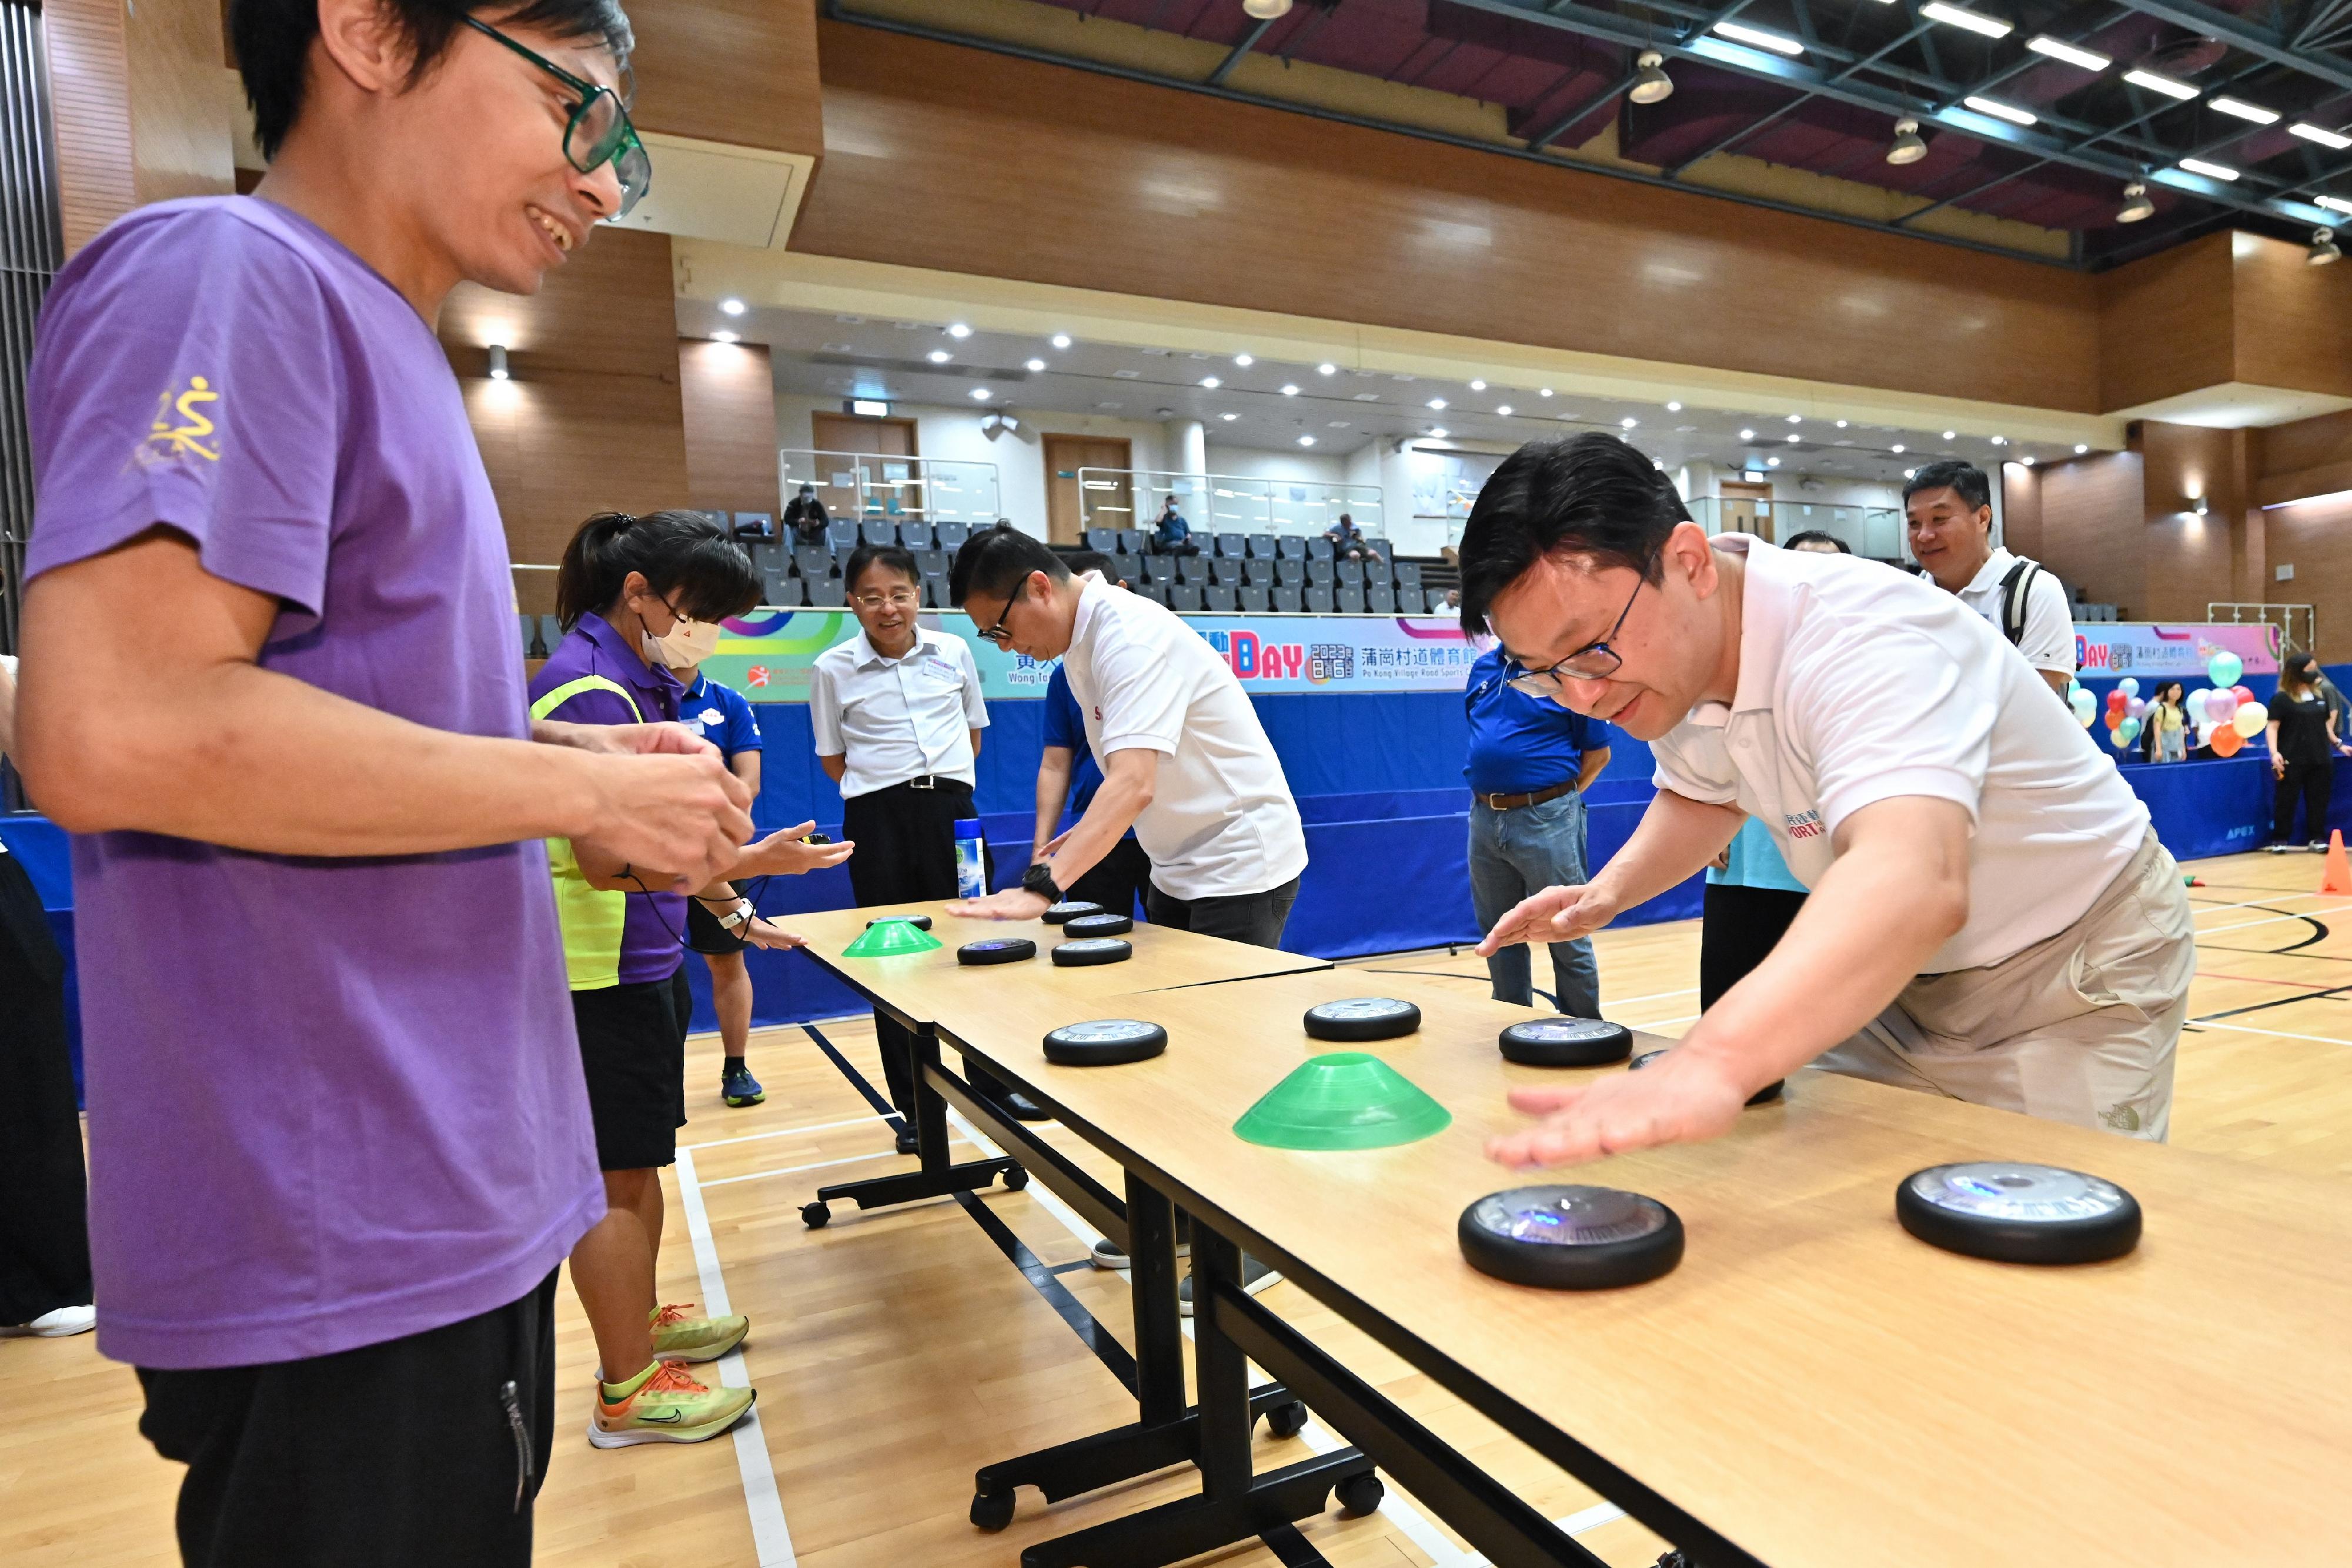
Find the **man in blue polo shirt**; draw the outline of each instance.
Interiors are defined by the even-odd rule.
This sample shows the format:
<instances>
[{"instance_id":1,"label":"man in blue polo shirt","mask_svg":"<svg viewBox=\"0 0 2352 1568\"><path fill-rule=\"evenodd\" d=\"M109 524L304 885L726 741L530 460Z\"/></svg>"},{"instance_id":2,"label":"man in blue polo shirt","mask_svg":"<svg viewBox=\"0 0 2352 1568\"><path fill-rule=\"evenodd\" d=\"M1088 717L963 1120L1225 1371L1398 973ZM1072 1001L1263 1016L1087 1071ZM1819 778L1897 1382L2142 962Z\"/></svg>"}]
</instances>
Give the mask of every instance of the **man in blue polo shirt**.
<instances>
[{"instance_id":1,"label":"man in blue polo shirt","mask_svg":"<svg viewBox=\"0 0 2352 1568\"><path fill-rule=\"evenodd\" d=\"M721 1099L733 1109L756 1105L764 1100L764 1089L750 1071L746 1058L755 995L745 958L746 941L723 926L700 901L688 904L688 941L707 965L723 1048ZM719 747L730 769L757 800L761 786L764 743L751 704L740 692L709 679L698 666L678 673L688 681L680 704L679 720L687 728Z\"/></svg>"},{"instance_id":2,"label":"man in blue polo shirt","mask_svg":"<svg viewBox=\"0 0 2352 1568\"><path fill-rule=\"evenodd\" d=\"M1580 884L1586 881L1584 789L1609 761L1608 726L1553 702L1516 692L1507 683L1500 647L1489 649L1473 664L1465 695L1470 737L1465 775L1475 797L1469 821L1468 860L1476 917L1483 931L1525 898L1547 886ZM1600 1017L1598 969L1589 937L1550 944L1558 1010L1583 1019ZM1531 961L1525 945L1502 948L1487 959L1495 998L1532 1006Z\"/></svg>"}]
</instances>

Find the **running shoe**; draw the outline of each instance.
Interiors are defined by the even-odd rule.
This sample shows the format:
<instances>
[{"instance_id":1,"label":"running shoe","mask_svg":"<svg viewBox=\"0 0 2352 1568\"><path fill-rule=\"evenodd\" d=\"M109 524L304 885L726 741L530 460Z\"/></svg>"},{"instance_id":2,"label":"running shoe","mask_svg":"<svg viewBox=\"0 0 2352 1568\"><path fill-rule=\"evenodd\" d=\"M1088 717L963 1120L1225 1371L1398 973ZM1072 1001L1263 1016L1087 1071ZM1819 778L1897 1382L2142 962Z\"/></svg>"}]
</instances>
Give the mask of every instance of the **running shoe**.
<instances>
[{"instance_id":1,"label":"running shoe","mask_svg":"<svg viewBox=\"0 0 2352 1568\"><path fill-rule=\"evenodd\" d=\"M1245 1255L1242 1261L1242 1291L1246 1296L1255 1297L1273 1285L1281 1282L1282 1276L1268 1265ZM1179 1303L1181 1315L1187 1318L1193 1316L1193 1278L1189 1272L1179 1283Z\"/></svg>"},{"instance_id":2,"label":"running shoe","mask_svg":"<svg viewBox=\"0 0 2352 1568\"><path fill-rule=\"evenodd\" d=\"M722 1071L721 1093L724 1103L730 1108L741 1108L759 1104L764 1101L764 1088L746 1068Z\"/></svg>"},{"instance_id":3,"label":"running shoe","mask_svg":"<svg viewBox=\"0 0 2352 1568\"><path fill-rule=\"evenodd\" d=\"M617 1402L606 1398L601 1383L593 1391L593 1409L587 1435L593 1447L611 1448L652 1442L697 1443L721 1435L749 1412L757 1396L753 1389L709 1388L675 1363L661 1361L635 1390Z\"/></svg>"},{"instance_id":4,"label":"running shoe","mask_svg":"<svg viewBox=\"0 0 2352 1568\"><path fill-rule=\"evenodd\" d=\"M1108 1270L1123 1270L1130 1268L1130 1260L1127 1253L1106 1237L1095 1242L1090 1249L1093 1268ZM1190 1259L1192 1249L1189 1244L1180 1243L1175 1250L1179 1260Z\"/></svg>"},{"instance_id":5,"label":"running shoe","mask_svg":"<svg viewBox=\"0 0 2352 1568\"><path fill-rule=\"evenodd\" d=\"M69 1337L91 1331L96 1325L97 1316L94 1306L85 1304L62 1307L39 1316L24 1324L0 1327L0 1337L38 1337L54 1338Z\"/></svg>"},{"instance_id":6,"label":"running shoe","mask_svg":"<svg viewBox=\"0 0 2352 1568\"><path fill-rule=\"evenodd\" d=\"M740 1314L719 1317L689 1316L694 1303L661 1305L650 1317L656 1357L672 1362L700 1363L717 1360L735 1348L748 1335L748 1317Z\"/></svg>"}]
</instances>

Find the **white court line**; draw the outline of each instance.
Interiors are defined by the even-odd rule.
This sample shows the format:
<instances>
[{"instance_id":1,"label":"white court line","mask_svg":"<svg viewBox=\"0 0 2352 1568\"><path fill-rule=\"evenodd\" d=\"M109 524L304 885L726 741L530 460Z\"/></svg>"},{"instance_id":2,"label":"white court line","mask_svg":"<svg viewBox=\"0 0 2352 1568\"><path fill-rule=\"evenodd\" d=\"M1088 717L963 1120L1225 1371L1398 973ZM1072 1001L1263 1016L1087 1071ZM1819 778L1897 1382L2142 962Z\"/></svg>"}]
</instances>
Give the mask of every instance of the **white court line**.
<instances>
[{"instance_id":1,"label":"white court line","mask_svg":"<svg viewBox=\"0 0 2352 1568\"><path fill-rule=\"evenodd\" d=\"M1602 998L1602 1005L1606 1007L1624 1007L1648 1001L1696 994L1696 987L1627 998Z\"/></svg>"},{"instance_id":2,"label":"white court line","mask_svg":"<svg viewBox=\"0 0 2352 1568\"><path fill-rule=\"evenodd\" d=\"M2192 1019L2188 1021L2189 1026L2199 1029L2226 1030L2275 1036L2352 1048L2352 1040L2214 1020L2203 1020Z\"/></svg>"},{"instance_id":3,"label":"white court line","mask_svg":"<svg viewBox=\"0 0 2352 1568\"><path fill-rule=\"evenodd\" d=\"M748 1510L759 1568L796 1568L797 1562L756 1404L730 1433ZM677 1154L676 1173L703 1297L710 1316L725 1316L731 1311L716 1246L711 1233L691 1152L682 1147ZM720 1385L731 1388L750 1386L740 1348L720 1358L716 1366Z\"/></svg>"},{"instance_id":4,"label":"white court line","mask_svg":"<svg viewBox=\"0 0 2352 1568\"><path fill-rule=\"evenodd\" d=\"M2216 927L2201 927L2195 930L2194 935L2199 937L2277 923L2304 920L2315 915L2337 914L2352 908L2352 904L2338 904L2305 914L2277 915Z\"/></svg>"},{"instance_id":5,"label":"white court line","mask_svg":"<svg viewBox=\"0 0 2352 1568\"><path fill-rule=\"evenodd\" d=\"M1645 1030L1654 1030L1674 1024L1695 1021L1703 1015L1694 1014L1680 1017L1649 1021L1626 1023L1625 1027L1632 1029Z\"/></svg>"},{"instance_id":6,"label":"white court line","mask_svg":"<svg viewBox=\"0 0 2352 1568\"><path fill-rule=\"evenodd\" d=\"M2259 898L2233 903L2205 905L2194 911L2194 915L2219 914L2237 909L2324 896L2327 895L2315 892L2305 893L2271 894Z\"/></svg>"},{"instance_id":7,"label":"white court line","mask_svg":"<svg viewBox=\"0 0 2352 1568\"><path fill-rule=\"evenodd\" d=\"M1378 1511L1432 1560L1432 1568L1485 1568L1487 1559L1460 1548L1408 1501L1396 1488L1387 1488ZM1024 1191L1089 1249L1104 1236L1043 1184L1033 1181ZM1604 1502L1552 1522L1566 1533L1576 1536L1624 1515L1622 1508ZM1318 1454L1327 1454L1347 1445L1312 1416L1299 1435ZM959 1111L950 1108L949 1118L986 1157L1000 1157L1003 1153ZM1193 1338L1193 1322L1188 1318L1181 1323L1186 1339Z\"/></svg>"},{"instance_id":8,"label":"white court line","mask_svg":"<svg viewBox=\"0 0 2352 1568\"><path fill-rule=\"evenodd\" d=\"M699 1184L704 1188L811 1171L887 1157L894 1154L895 1150L838 1158L714 1179ZM950 1139L951 1145L963 1140ZM687 1151L680 1149L681 1155Z\"/></svg>"},{"instance_id":9,"label":"white court line","mask_svg":"<svg viewBox=\"0 0 2352 1568\"><path fill-rule=\"evenodd\" d=\"M885 1119L874 1113L848 1120L800 1126L678 1145L681 1149L703 1149L803 1134L862 1126Z\"/></svg>"}]
</instances>

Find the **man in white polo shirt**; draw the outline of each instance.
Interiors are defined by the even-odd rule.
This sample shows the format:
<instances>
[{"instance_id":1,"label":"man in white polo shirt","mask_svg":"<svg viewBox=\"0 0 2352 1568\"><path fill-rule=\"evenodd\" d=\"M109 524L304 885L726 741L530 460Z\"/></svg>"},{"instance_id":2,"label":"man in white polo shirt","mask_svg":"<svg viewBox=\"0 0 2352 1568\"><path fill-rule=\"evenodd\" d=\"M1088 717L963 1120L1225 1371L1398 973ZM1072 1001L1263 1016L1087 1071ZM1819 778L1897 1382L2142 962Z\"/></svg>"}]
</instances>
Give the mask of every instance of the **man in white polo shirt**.
<instances>
[{"instance_id":1,"label":"man in white polo shirt","mask_svg":"<svg viewBox=\"0 0 2352 1568\"><path fill-rule=\"evenodd\" d=\"M1973 464L1953 459L1917 467L1903 491L1910 550L1937 587L1953 593L2015 645L2050 687L2063 697L2073 682L2076 665L2076 644L2066 588L2041 564L1992 546L1990 478Z\"/></svg>"},{"instance_id":2,"label":"man in white polo shirt","mask_svg":"<svg viewBox=\"0 0 2352 1568\"><path fill-rule=\"evenodd\" d=\"M1727 1131L1751 1093L1804 1064L2142 1138L2163 1138L2193 956L2190 917L2177 866L2151 831L2147 812L2061 705L2042 697L2035 671L1979 616L1933 586L1855 558L1781 551L1739 535L1706 538L1652 460L1611 435L1523 446L1482 490L1462 545L1465 616L1492 623L1521 684L1653 743L1659 792L1627 846L1585 886L1547 889L1502 917L1480 948L1580 936L1702 869L1752 814L1762 821L1811 896L1783 940L1652 1069L1571 1089L1519 1091L1512 1102L1548 1119L1492 1146L1506 1164L1558 1164Z\"/></svg>"},{"instance_id":3,"label":"man in white polo shirt","mask_svg":"<svg viewBox=\"0 0 2352 1568\"><path fill-rule=\"evenodd\" d=\"M970 612L982 637L1039 660L1061 658L1105 780L1079 821L1029 868L1022 887L952 906L957 914L1003 919L1034 919L1114 847L1131 826L1152 863L1146 905L1151 923L1269 947L1277 946L1307 858L1301 821L1273 747L1227 663L1173 613L1146 598L1108 587L1094 574L1076 579L1043 542L1002 523L971 538L958 552L950 577L950 601Z\"/></svg>"}]
</instances>

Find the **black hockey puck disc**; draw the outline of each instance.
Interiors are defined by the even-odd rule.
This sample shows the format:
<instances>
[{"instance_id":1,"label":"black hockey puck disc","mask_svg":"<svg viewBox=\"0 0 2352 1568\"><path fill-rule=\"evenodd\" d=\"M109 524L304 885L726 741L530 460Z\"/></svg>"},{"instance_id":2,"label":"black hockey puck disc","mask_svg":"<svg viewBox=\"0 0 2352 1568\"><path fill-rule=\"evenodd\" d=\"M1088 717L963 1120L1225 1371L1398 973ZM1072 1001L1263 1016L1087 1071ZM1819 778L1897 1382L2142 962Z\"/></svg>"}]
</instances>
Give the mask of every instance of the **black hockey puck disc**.
<instances>
[{"instance_id":1,"label":"black hockey puck disc","mask_svg":"<svg viewBox=\"0 0 2352 1568\"><path fill-rule=\"evenodd\" d=\"M1418 1030L1423 1017L1419 1007L1407 1001L1364 996L1325 1003L1307 1009L1304 1018L1305 1032L1311 1038L1339 1041L1369 1041L1400 1037Z\"/></svg>"},{"instance_id":2,"label":"black hockey puck disc","mask_svg":"<svg viewBox=\"0 0 2352 1568\"><path fill-rule=\"evenodd\" d=\"M867 928L888 922L900 922L927 932L932 928L932 918L926 915L895 915L877 917L867 922Z\"/></svg>"},{"instance_id":3,"label":"black hockey puck disc","mask_svg":"<svg viewBox=\"0 0 2352 1568\"><path fill-rule=\"evenodd\" d=\"M1044 1038L1044 1052L1048 1061L1067 1065L1113 1065L1142 1061L1163 1053L1168 1044L1167 1030L1158 1024L1130 1019L1101 1019L1075 1024L1054 1030Z\"/></svg>"},{"instance_id":4,"label":"black hockey puck disc","mask_svg":"<svg viewBox=\"0 0 2352 1568\"><path fill-rule=\"evenodd\" d=\"M1903 1228L1916 1238L1948 1250L1999 1261L2041 1264L2074 1264L2115 1259L2133 1250L2143 1230L2141 1207L2128 1192L2096 1176L2038 1164L1984 1161L1944 1165L1923 1169L1904 1179L1896 1192L1896 1215Z\"/></svg>"},{"instance_id":5,"label":"black hockey puck disc","mask_svg":"<svg viewBox=\"0 0 2352 1568\"><path fill-rule=\"evenodd\" d=\"M1538 1186L1505 1190L1482 1198L1465 1208L1457 1226L1458 1241L1466 1261L1481 1271L1513 1283L1558 1290L1607 1289L1646 1282L1670 1271L1682 1258L1685 1238L1682 1224L1674 1211L1651 1197L1620 1189L1586 1186Z\"/></svg>"},{"instance_id":6,"label":"black hockey puck disc","mask_svg":"<svg viewBox=\"0 0 2352 1568\"><path fill-rule=\"evenodd\" d=\"M1033 957L1037 950L1035 941L1025 937L999 937L982 939L962 945L957 950L958 963L968 966L982 966L1011 963Z\"/></svg>"},{"instance_id":7,"label":"black hockey puck disc","mask_svg":"<svg viewBox=\"0 0 2352 1568\"><path fill-rule=\"evenodd\" d=\"M1752 1107L1780 1100L1784 1092L1786 1080L1775 1080L1753 1094L1744 1103L1746 1106ZM1663 1048L1633 1058L1629 1064L1629 1071L1638 1070L1667 1053L1667 1050Z\"/></svg>"},{"instance_id":8,"label":"black hockey puck disc","mask_svg":"<svg viewBox=\"0 0 2352 1568\"><path fill-rule=\"evenodd\" d=\"M1058 967L1086 967L1120 962L1132 956L1132 946L1128 941L1116 937L1094 937L1061 942L1052 949L1052 962Z\"/></svg>"},{"instance_id":9,"label":"black hockey puck disc","mask_svg":"<svg viewBox=\"0 0 2352 1568\"><path fill-rule=\"evenodd\" d=\"M1070 937L1102 937L1120 936L1132 931L1134 922L1131 916L1124 914L1104 913L1076 916L1065 923L1064 935Z\"/></svg>"},{"instance_id":10,"label":"black hockey puck disc","mask_svg":"<svg viewBox=\"0 0 2352 1568\"><path fill-rule=\"evenodd\" d=\"M1631 1051L1631 1032L1624 1026L1604 1020L1558 1017L1513 1024L1501 1030L1498 1043L1503 1058L1515 1063L1542 1067L1586 1067L1623 1061Z\"/></svg>"},{"instance_id":11,"label":"black hockey puck disc","mask_svg":"<svg viewBox=\"0 0 2352 1568\"><path fill-rule=\"evenodd\" d=\"M1065 901L1049 906L1041 918L1048 925L1063 925L1073 919L1104 913L1104 907L1097 904L1085 901Z\"/></svg>"}]
</instances>

